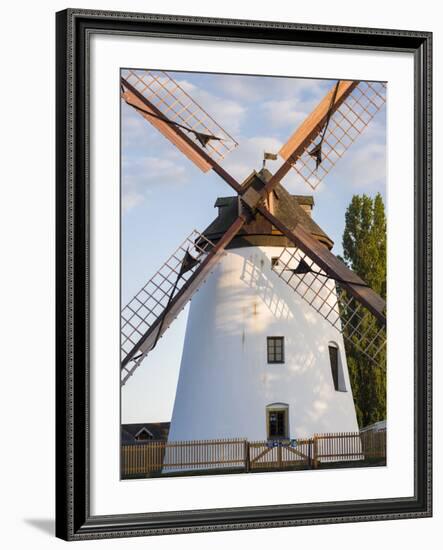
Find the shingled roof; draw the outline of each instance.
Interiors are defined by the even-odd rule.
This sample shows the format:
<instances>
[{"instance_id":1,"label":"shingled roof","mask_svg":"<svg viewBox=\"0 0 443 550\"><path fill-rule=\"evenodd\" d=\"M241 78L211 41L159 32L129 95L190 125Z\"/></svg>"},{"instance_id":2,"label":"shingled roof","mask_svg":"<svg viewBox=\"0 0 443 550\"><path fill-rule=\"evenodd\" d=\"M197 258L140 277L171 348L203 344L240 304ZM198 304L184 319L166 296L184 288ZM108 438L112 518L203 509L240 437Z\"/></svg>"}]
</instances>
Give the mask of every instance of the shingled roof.
<instances>
[{"instance_id":1,"label":"shingled roof","mask_svg":"<svg viewBox=\"0 0 443 550\"><path fill-rule=\"evenodd\" d=\"M170 426L170 422L159 422L155 423L144 423L122 424L121 427L121 432L122 444L128 444L143 443L143 440L139 441L137 437L141 431L146 430L151 437L147 440L162 440L166 441L168 436Z\"/></svg>"},{"instance_id":2,"label":"shingled roof","mask_svg":"<svg viewBox=\"0 0 443 550\"><path fill-rule=\"evenodd\" d=\"M312 196L291 195L279 183L274 189L274 215L280 219L290 230L299 224L315 238L331 249L333 245L333 241L309 215L302 205L312 206L314 201ZM289 240L278 231L264 218L258 213L256 219L244 226L227 248L233 248L245 246L295 246ZM221 197L216 200L215 205L219 210L217 218L205 229L204 234L215 243L222 236L238 215L238 197L231 196L227 197ZM253 179L257 177L268 181L272 175L268 170L264 169L258 174L254 172L243 182L243 186L248 186Z\"/></svg>"}]
</instances>

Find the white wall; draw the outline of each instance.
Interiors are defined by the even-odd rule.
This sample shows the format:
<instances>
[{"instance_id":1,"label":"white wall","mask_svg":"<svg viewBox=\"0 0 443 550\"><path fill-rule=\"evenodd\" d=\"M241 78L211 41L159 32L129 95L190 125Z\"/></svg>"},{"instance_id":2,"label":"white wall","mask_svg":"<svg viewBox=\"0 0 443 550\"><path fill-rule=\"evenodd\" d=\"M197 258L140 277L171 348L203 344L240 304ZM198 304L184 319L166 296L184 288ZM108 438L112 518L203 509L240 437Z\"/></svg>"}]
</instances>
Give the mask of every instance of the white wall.
<instances>
[{"instance_id":1,"label":"white wall","mask_svg":"<svg viewBox=\"0 0 443 550\"><path fill-rule=\"evenodd\" d=\"M358 431L342 336L337 330L286 284L271 268L271 258L280 256L281 247L246 247L229 250L193 299L191 304L169 437L171 441L243 437L251 441L267 439L266 406L273 403L286 403L289 407L289 437L294 438L312 437L316 433ZM343 365L345 392L335 391L331 371L328 346L329 342L337 342ZM267 336L284 336L284 364L267 364ZM336 299L323 286L317 290L329 296L330 307L336 306Z\"/></svg>"},{"instance_id":2,"label":"white wall","mask_svg":"<svg viewBox=\"0 0 443 550\"><path fill-rule=\"evenodd\" d=\"M1 272L2 314L1 322L3 383L0 402L2 423L1 484L2 545L8 549L31 548L38 550L66 546L52 537L54 478L53 410L54 366L53 353L54 255L54 12L70 5L60 0L50 0L45 3L28 2L6 3L2 6L1 63L4 78L1 87L2 169L2 195L0 217L2 244L2 268ZM435 129L435 152L443 148L441 125L442 70L443 56L440 2L433 0L393 2L378 0L363 4L346 0L292 3L282 0L240 3L234 0L222 2L164 0L156 1L79 0L72 3L78 7L228 17L427 30L435 31L435 114L438 125ZM177 547L210 548L243 547L266 548L291 545L296 538L298 547L321 547L351 549L373 550L375 541L381 547L401 546L405 550L415 550L424 544L435 549L442 543L431 542L442 535L442 433L443 403L438 394L435 403L435 517L431 519L367 523L162 537L77 543L79 547L172 549ZM439 391L443 384L441 361L443 327L441 321L442 245L436 238L435 346L436 352L435 386ZM441 182L443 178L440 160L437 154L434 172L436 212L442 207ZM437 215L434 235L443 235L443 216Z\"/></svg>"}]
</instances>

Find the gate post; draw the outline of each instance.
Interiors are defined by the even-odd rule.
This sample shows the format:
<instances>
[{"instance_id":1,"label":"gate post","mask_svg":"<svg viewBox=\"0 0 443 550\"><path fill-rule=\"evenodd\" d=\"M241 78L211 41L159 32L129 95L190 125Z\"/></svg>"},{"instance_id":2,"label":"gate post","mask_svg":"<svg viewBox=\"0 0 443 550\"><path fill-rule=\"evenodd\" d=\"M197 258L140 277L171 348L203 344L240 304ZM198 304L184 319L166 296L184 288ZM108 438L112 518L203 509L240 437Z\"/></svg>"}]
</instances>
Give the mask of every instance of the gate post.
<instances>
[{"instance_id":1,"label":"gate post","mask_svg":"<svg viewBox=\"0 0 443 550\"><path fill-rule=\"evenodd\" d=\"M245 467L245 471L248 472L250 471L250 448L249 441L245 440L244 445L244 455Z\"/></svg>"},{"instance_id":2,"label":"gate post","mask_svg":"<svg viewBox=\"0 0 443 550\"><path fill-rule=\"evenodd\" d=\"M308 441L308 464L309 468L312 468L312 454L313 440L311 437Z\"/></svg>"},{"instance_id":3,"label":"gate post","mask_svg":"<svg viewBox=\"0 0 443 550\"><path fill-rule=\"evenodd\" d=\"M313 437L313 464L314 468L317 468L318 464L318 458L317 460L318 452L318 443L316 433Z\"/></svg>"}]
</instances>

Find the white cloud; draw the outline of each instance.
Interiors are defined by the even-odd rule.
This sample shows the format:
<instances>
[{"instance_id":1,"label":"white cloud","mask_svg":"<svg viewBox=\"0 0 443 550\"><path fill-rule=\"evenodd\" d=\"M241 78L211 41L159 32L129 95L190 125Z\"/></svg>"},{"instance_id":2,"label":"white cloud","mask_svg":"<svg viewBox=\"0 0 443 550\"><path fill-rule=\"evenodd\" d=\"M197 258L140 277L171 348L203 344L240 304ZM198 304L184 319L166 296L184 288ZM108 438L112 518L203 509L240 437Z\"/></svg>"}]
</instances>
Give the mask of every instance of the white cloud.
<instances>
[{"instance_id":1,"label":"white cloud","mask_svg":"<svg viewBox=\"0 0 443 550\"><path fill-rule=\"evenodd\" d=\"M177 185L185 183L189 179L188 174L187 167L180 162L180 160L150 156L142 157L129 157L127 156L122 158L122 207L124 212L126 212L142 203L150 192L160 184L164 185L169 184Z\"/></svg>"},{"instance_id":2,"label":"white cloud","mask_svg":"<svg viewBox=\"0 0 443 550\"><path fill-rule=\"evenodd\" d=\"M368 188L384 181L386 177L386 149L384 144L376 143L366 143L361 146L352 150L352 146L347 155L347 162L342 166L341 175L354 187L358 189Z\"/></svg>"},{"instance_id":3,"label":"white cloud","mask_svg":"<svg viewBox=\"0 0 443 550\"><path fill-rule=\"evenodd\" d=\"M263 104L263 109L270 124L274 127L279 127L292 126L294 131L298 126L306 117L309 112L308 110L303 108L303 104L295 99L286 99L284 100L276 100L268 101Z\"/></svg>"},{"instance_id":4,"label":"white cloud","mask_svg":"<svg viewBox=\"0 0 443 550\"><path fill-rule=\"evenodd\" d=\"M122 193L122 209L123 213L127 212L138 205L144 200L144 196L136 190L128 188L132 186L126 186Z\"/></svg>"},{"instance_id":5,"label":"white cloud","mask_svg":"<svg viewBox=\"0 0 443 550\"><path fill-rule=\"evenodd\" d=\"M264 151L277 153L281 146L281 142L275 138L263 136L256 136L249 138L242 138L240 141L240 146L229 154L223 164L224 168L231 174L241 182L254 170L260 170L262 166L263 156ZM269 166L272 172L277 163L269 162Z\"/></svg>"},{"instance_id":6,"label":"white cloud","mask_svg":"<svg viewBox=\"0 0 443 550\"><path fill-rule=\"evenodd\" d=\"M317 194L322 191L323 182L318 185L314 191L305 180L300 176L298 172L291 168L287 175L285 177L282 183L289 193L293 194L308 195Z\"/></svg>"},{"instance_id":7,"label":"white cloud","mask_svg":"<svg viewBox=\"0 0 443 550\"><path fill-rule=\"evenodd\" d=\"M217 78L217 89L229 96L237 100L245 100L248 102L254 101L260 99L263 95L263 88L258 85L257 78L252 77L246 78L242 75L219 75Z\"/></svg>"},{"instance_id":8,"label":"white cloud","mask_svg":"<svg viewBox=\"0 0 443 550\"><path fill-rule=\"evenodd\" d=\"M273 95L278 94L284 97L297 97L306 99L310 97L314 99L319 99L334 85L335 81L304 78L275 78L271 80L273 88Z\"/></svg>"},{"instance_id":9,"label":"white cloud","mask_svg":"<svg viewBox=\"0 0 443 550\"><path fill-rule=\"evenodd\" d=\"M122 155L126 156L130 154L133 157L144 157L150 151L157 148L162 141L166 141L164 137L146 120L133 108L122 102L121 135L121 143ZM169 148L173 149L172 144Z\"/></svg>"},{"instance_id":10,"label":"white cloud","mask_svg":"<svg viewBox=\"0 0 443 550\"><path fill-rule=\"evenodd\" d=\"M276 127L288 127L292 133L314 109L324 96L326 91L317 85L312 88L306 88L306 84L304 82L302 86L296 85L292 85L292 92L289 97L270 100L263 103L262 108L271 126ZM312 92L307 95L306 89L308 89Z\"/></svg>"},{"instance_id":11,"label":"white cloud","mask_svg":"<svg viewBox=\"0 0 443 550\"><path fill-rule=\"evenodd\" d=\"M335 82L308 79L250 78L232 75L218 75L216 82L208 84L208 88L182 76L176 81L221 125L236 138L240 146L229 154L223 163L224 168L239 181L243 181L253 169L259 170L262 165L264 151L277 153L281 146L330 89ZM133 109L124 104L123 116L124 126L122 145L125 154L123 172L123 202L127 209L133 208L141 203L151 188L158 182L180 184L197 175L197 169L169 142ZM326 180L317 187L316 194L321 193L329 183L330 178L339 179L358 189L369 187L375 182L382 183L386 176L385 141L385 115L376 117L358 140L338 163ZM314 192L294 170L290 170L283 182L290 192L304 194ZM268 168L274 173L281 164L280 160L268 163Z\"/></svg>"},{"instance_id":12,"label":"white cloud","mask_svg":"<svg viewBox=\"0 0 443 550\"><path fill-rule=\"evenodd\" d=\"M372 120L363 132L349 148L315 189L316 196L322 192L335 181L347 186L358 192L364 191L368 192L372 189L379 189L384 187L386 179L386 142L385 111L382 111ZM291 170L285 179L285 184L292 193L313 192L311 188L295 170Z\"/></svg>"},{"instance_id":13,"label":"white cloud","mask_svg":"<svg viewBox=\"0 0 443 550\"><path fill-rule=\"evenodd\" d=\"M302 79L293 80L289 79L273 79L274 86L279 86L278 93L272 94L272 98L263 102L262 107L264 113L270 125L275 128L279 128L288 127L292 133L299 125L311 112L321 100L327 92L331 85L325 82L316 80Z\"/></svg>"},{"instance_id":14,"label":"white cloud","mask_svg":"<svg viewBox=\"0 0 443 550\"><path fill-rule=\"evenodd\" d=\"M198 87L186 80L181 80L177 82L215 121L236 139L236 135L240 134L242 123L245 118L247 110L246 106L237 101L213 94Z\"/></svg>"},{"instance_id":15,"label":"white cloud","mask_svg":"<svg viewBox=\"0 0 443 550\"><path fill-rule=\"evenodd\" d=\"M249 103L260 100L264 101L277 95L283 99L291 98L295 95L299 97L303 96L316 96L324 90L325 82L321 80L311 79L302 79L285 77L281 78L269 76L224 75L217 75L217 89L229 96L236 99L245 100Z\"/></svg>"},{"instance_id":16,"label":"white cloud","mask_svg":"<svg viewBox=\"0 0 443 550\"><path fill-rule=\"evenodd\" d=\"M336 164L315 189L316 195L323 192L326 187L333 185L333 181L338 182L342 185L348 186L356 191L369 191L373 188L379 188L381 184L384 184L386 177L386 148L384 143L369 141L355 142L344 154L342 158L338 159ZM304 194L314 192L309 185L295 170L291 169L284 181L285 186L292 194Z\"/></svg>"},{"instance_id":17,"label":"white cloud","mask_svg":"<svg viewBox=\"0 0 443 550\"><path fill-rule=\"evenodd\" d=\"M357 191L363 191L368 192L375 188L384 188L386 181L386 128L385 124L386 112L384 109L372 120L363 132L349 148L333 169L334 177L339 178Z\"/></svg>"},{"instance_id":18,"label":"white cloud","mask_svg":"<svg viewBox=\"0 0 443 550\"><path fill-rule=\"evenodd\" d=\"M126 157L123 161L123 170L124 174L135 175L140 175L145 181L156 181L165 179L172 180L177 183L181 183L187 179L185 167L181 164L167 158L149 156L135 160L131 159L129 162Z\"/></svg>"}]
</instances>

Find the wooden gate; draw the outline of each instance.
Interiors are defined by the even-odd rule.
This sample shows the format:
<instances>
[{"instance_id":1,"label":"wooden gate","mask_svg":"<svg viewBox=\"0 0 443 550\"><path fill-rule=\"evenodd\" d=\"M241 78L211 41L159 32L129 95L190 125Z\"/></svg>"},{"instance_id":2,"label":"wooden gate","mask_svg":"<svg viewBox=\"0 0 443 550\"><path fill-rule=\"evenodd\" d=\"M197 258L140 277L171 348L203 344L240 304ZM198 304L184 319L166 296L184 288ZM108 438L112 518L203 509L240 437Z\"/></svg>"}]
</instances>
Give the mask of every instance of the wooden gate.
<instances>
[{"instance_id":1,"label":"wooden gate","mask_svg":"<svg viewBox=\"0 0 443 550\"><path fill-rule=\"evenodd\" d=\"M276 470L290 468L315 468L327 463L339 462L362 461L366 459L386 459L386 432L366 432L361 434L353 433L316 434L313 438L275 441L257 441L249 442L244 439L231 439L175 442L155 441L139 444L122 445L122 477L150 475L166 475L170 472L198 470L203 471L230 469L240 469L244 471Z\"/></svg>"},{"instance_id":2,"label":"wooden gate","mask_svg":"<svg viewBox=\"0 0 443 550\"><path fill-rule=\"evenodd\" d=\"M288 441L262 441L250 442L248 446L249 447L248 466L249 470L277 469L281 469L293 467L309 467L312 465L313 453L313 439L299 439Z\"/></svg>"}]
</instances>

